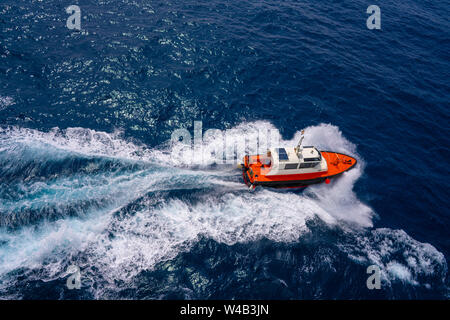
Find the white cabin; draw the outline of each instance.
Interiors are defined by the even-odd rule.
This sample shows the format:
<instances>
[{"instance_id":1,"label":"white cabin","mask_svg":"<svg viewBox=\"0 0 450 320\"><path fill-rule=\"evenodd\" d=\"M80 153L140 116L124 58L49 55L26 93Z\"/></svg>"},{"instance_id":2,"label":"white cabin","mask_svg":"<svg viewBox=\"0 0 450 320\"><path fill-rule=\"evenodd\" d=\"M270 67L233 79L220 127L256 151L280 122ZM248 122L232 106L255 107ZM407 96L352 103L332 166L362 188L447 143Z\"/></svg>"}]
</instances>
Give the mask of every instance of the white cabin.
<instances>
[{"instance_id":1,"label":"white cabin","mask_svg":"<svg viewBox=\"0 0 450 320\"><path fill-rule=\"evenodd\" d=\"M328 170L326 158L325 160L319 151L314 146L305 146L298 149L294 147L278 148L272 148L268 150L266 161L270 160L270 171L265 175L283 175L300 174L321 172Z\"/></svg>"}]
</instances>

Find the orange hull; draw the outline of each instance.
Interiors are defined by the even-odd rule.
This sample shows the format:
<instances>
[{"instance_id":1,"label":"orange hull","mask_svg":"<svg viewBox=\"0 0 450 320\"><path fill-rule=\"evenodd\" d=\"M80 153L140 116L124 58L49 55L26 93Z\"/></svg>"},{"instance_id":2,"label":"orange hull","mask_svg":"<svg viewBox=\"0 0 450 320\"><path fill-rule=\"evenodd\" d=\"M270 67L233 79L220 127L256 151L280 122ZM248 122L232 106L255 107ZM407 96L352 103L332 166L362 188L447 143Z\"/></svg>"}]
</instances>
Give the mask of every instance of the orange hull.
<instances>
[{"instance_id":1,"label":"orange hull","mask_svg":"<svg viewBox=\"0 0 450 320\"><path fill-rule=\"evenodd\" d=\"M349 170L355 166L358 161L354 158L344 154L326 151L321 151L322 157L326 160L328 169L324 171L309 173L282 175L266 175L270 171L269 167L264 165L260 160L260 155L246 156L244 158L243 174L244 180L247 185L274 187L283 188L302 187L323 182L327 179L333 178L338 176L344 172Z\"/></svg>"}]
</instances>

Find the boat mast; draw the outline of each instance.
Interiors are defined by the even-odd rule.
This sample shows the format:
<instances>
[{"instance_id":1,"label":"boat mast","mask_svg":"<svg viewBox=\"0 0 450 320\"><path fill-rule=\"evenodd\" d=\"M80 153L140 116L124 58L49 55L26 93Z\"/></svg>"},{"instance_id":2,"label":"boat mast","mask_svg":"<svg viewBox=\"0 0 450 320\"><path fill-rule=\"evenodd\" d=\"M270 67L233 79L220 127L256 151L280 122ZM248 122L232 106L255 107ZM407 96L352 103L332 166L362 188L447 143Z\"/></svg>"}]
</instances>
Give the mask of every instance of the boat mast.
<instances>
[{"instance_id":1,"label":"boat mast","mask_svg":"<svg viewBox=\"0 0 450 320\"><path fill-rule=\"evenodd\" d=\"M302 150L301 145L303 141L304 137L304 130L302 130L301 133L301 137L296 148L295 148L297 155L299 155L301 150Z\"/></svg>"}]
</instances>

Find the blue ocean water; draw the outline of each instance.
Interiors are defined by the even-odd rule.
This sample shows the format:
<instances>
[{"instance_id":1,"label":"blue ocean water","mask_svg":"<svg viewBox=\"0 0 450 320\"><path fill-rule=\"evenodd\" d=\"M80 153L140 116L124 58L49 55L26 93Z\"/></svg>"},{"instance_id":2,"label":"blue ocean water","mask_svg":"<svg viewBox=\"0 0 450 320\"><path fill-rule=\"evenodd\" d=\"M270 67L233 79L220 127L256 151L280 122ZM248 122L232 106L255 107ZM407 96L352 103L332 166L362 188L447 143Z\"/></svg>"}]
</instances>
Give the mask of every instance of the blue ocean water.
<instances>
[{"instance_id":1,"label":"blue ocean water","mask_svg":"<svg viewBox=\"0 0 450 320\"><path fill-rule=\"evenodd\" d=\"M449 297L448 258L450 253L448 160L450 156L449 125L449 1L440 1L276 1L160 1L104 0L45 1L1 0L0 13L0 298L37 299L265 299L424 299ZM202 121L203 129L233 130L235 137L250 136L254 129L274 131L284 144L296 143L301 130L306 128L305 143L357 156L360 165L329 185L316 185L301 192L258 189L251 194L242 183L240 173L232 166L170 166L170 138L173 131L183 127L193 132L194 121ZM81 9L81 31L67 29L65 7L78 4ZM366 29L367 9L372 3L381 7L381 30ZM366 268L376 264L381 269L381 290L368 290ZM77 265L81 271L81 289L68 290L66 283L68 266ZM204 145L223 142L219 136Z\"/></svg>"}]
</instances>

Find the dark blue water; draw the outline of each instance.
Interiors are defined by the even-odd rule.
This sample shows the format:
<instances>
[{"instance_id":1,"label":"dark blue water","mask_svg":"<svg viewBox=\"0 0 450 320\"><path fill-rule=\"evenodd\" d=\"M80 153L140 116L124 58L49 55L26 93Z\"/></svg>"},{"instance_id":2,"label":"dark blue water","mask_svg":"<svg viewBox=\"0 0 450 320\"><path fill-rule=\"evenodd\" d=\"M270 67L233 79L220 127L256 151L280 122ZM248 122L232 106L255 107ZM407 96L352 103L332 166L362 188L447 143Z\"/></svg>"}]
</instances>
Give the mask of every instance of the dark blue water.
<instances>
[{"instance_id":1,"label":"dark blue water","mask_svg":"<svg viewBox=\"0 0 450 320\"><path fill-rule=\"evenodd\" d=\"M0 13L0 297L32 299L156 299L189 298L364 299L368 298L419 299L449 298L448 259L450 252L449 223L449 59L449 1L269 1L87 1L41 1L1 0ZM357 156L359 167L328 185L313 186L304 191L247 190L234 166L171 166L171 132L182 127L193 133L193 121L202 121L204 129L232 130L235 137L250 136L255 129L273 131L284 144L296 144L301 130L306 128L305 143ZM66 29L66 7L75 3L81 7L81 31ZM382 30L366 29L366 8L373 3L381 8ZM381 270L381 290L367 290L367 266L376 264ZM81 268L81 290L66 288L67 268L73 264ZM222 143L223 135L203 144Z\"/></svg>"}]
</instances>

